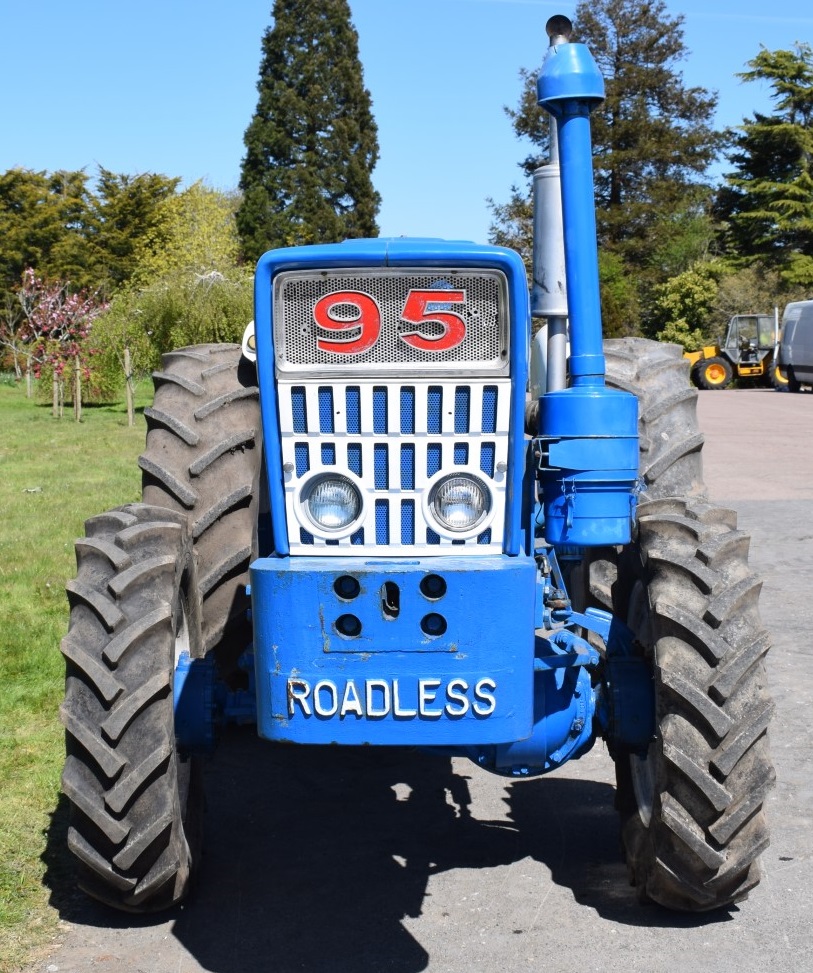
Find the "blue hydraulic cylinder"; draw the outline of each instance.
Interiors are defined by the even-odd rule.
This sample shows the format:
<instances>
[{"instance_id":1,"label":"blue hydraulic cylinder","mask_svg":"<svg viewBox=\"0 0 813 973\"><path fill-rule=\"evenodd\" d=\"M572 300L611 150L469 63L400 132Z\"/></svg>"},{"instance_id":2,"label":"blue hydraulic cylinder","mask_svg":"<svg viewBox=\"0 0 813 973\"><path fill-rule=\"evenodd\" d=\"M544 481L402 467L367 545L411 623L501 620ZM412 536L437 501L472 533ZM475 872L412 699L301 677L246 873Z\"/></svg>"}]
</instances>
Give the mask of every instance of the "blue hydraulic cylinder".
<instances>
[{"instance_id":1,"label":"blue hydraulic cylinder","mask_svg":"<svg viewBox=\"0 0 813 973\"><path fill-rule=\"evenodd\" d=\"M173 680L173 687L176 741L180 751L186 753L211 754L215 746L215 665L212 655L200 659L192 659L187 651L183 651L177 660Z\"/></svg>"}]
</instances>

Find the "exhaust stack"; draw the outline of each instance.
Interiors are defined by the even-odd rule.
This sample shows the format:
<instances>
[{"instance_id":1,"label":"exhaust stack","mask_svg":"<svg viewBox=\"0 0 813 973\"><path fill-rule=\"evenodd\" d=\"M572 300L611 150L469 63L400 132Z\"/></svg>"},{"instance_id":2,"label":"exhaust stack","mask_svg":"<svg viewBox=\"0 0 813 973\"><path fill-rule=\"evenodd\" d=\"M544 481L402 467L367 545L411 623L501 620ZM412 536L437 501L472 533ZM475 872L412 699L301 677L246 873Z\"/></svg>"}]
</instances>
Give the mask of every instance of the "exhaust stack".
<instances>
[{"instance_id":1,"label":"exhaust stack","mask_svg":"<svg viewBox=\"0 0 813 973\"><path fill-rule=\"evenodd\" d=\"M567 320L568 314L560 173L557 128L551 120L549 142L549 161L533 172L533 280L531 294L531 312L534 319L545 319L545 323L535 333L531 351L531 392L537 398L549 391L565 388L567 383ZM557 16L547 22L551 45L566 42L571 26L568 18Z\"/></svg>"},{"instance_id":2,"label":"exhaust stack","mask_svg":"<svg viewBox=\"0 0 813 973\"><path fill-rule=\"evenodd\" d=\"M558 240L563 242L566 302L564 309L570 324L569 387L561 376L561 350L549 347L546 392L540 397L539 432L536 444L545 515L545 540L552 544L599 546L629 543L635 510L638 476L637 400L632 394L605 387L590 123L590 114L604 99L604 81L586 45L571 42L572 26L567 17L554 16L546 24L550 45L537 82L538 102L551 115L551 162L535 185L546 185L535 208L533 312L556 322L551 334L562 344L561 316L547 284L556 273ZM561 233L556 227L556 207L550 200L557 181L560 187Z\"/></svg>"}]
</instances>

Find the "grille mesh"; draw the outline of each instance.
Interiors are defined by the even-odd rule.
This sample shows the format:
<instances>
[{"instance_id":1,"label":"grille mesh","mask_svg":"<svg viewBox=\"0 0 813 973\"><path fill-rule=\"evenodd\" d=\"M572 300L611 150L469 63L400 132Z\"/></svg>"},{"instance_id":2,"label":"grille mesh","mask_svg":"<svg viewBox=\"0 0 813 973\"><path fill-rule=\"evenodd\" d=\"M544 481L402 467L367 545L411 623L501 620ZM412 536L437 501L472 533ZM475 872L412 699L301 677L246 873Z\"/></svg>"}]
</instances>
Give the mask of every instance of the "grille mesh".
<instances>
[{"instance_id":1,"label":"grille mesh","mask_svg":"<svg viewBox=\"0 0 813 973\"><path fill-rule=\"evenodd\" d=\"M326 373L355 371L369 375L372 368L404 374L436 369L457 374L466 366L470 372L504 374L507 366L507 303L505 278L497 271L460 272L447 269L404 271L366 269L362 271L292 272L277 275L274 289L274 338L277 370L284 372L319 370ZM452 311L465 321L466 333L461 343L448 351L427 351L407 343L400 335L416 329L401 319L408 294L412 290L461 290L465 292L465 303L431 303L427 310ZM343 291L358 292L373 299L380 314L380 334L371 348L349 355L324 350L317 345L318 338L351 342L359 336L361 329L355 325L361 308L348 302L333 304L331 318L344 326L342 332L321 330L314 318L314 310L320 299ZM437 338L445 332L442 323L427 320L418 326L420 334L427 338Z\"/></svg>"}]
</instances>

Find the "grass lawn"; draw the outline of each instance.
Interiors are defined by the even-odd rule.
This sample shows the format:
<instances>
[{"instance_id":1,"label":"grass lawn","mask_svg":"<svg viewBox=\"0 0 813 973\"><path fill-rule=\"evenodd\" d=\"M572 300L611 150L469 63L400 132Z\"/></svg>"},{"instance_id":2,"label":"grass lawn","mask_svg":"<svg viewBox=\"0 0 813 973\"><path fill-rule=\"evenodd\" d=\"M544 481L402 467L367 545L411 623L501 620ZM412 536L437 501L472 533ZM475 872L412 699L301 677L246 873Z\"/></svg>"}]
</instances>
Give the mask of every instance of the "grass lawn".
<instances>
[{"instance_id":1,"label":"grass lawn","mask_svg":"<svg viewBox=\"0 0 813 973\"><path fill-rule=\"evenodd\" d=\"M67 630L68 606L63 586L76 573L72 541L82 535L86 518L115 506L140 499L140 473L136 460L144 445L145 423L139 410L135 426L129 429L124 405L85 407L81 424L74 421L69 409L61 420L52 418L50 408L25 398L25 386L0 383L0 878L0 971L12 970L52 937L60 916L52 904L56 888L70 868L62 839L66 823L55 818L64 750L58 711L63 692L64 670L58 643ZM139 386L139 407L152 399L151 383Z\"/></svg>"}]
</instances>

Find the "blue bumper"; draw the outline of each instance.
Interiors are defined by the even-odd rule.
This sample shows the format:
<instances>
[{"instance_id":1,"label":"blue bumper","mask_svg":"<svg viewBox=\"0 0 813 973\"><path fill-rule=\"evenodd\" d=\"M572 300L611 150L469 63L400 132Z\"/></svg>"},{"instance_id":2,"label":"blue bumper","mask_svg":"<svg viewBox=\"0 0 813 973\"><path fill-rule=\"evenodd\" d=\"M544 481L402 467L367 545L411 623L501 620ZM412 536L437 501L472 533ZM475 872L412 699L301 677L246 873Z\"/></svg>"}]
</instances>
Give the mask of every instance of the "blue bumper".
<instances>
[{"instance_id":1,"label":"blue bumper","mask_svg":"<svg viewBox=\"0 0 813 973\"><path fill-rule=\"evenodd\" d=\"M270 740L317 744L456 746L511 742L528 738L533 729L534 601L536 567L531 558L494 557L453 557L368 561L350 557L260 558L251 565L251 577L259 735Z\"/></svg>"}]
</instances>

